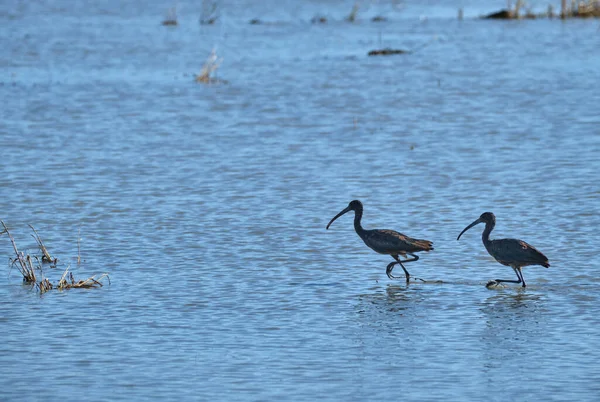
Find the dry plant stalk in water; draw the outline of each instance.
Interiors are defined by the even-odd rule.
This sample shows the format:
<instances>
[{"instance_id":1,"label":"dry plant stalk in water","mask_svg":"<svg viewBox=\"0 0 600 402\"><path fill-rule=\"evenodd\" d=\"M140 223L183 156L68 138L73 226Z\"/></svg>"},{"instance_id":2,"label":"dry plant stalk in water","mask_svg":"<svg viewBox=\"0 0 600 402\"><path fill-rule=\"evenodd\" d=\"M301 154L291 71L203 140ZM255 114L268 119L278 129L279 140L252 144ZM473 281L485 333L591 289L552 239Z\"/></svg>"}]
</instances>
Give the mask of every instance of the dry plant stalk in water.
<instances>
[{"instance_id":1,"label":"dry plant stalk in water","mask_svg":"<svg viewBox=\"0 0 600 402\"><path fill-rule=\"evenodd\" d=\"M43 242L41 238L35 229L32 225L27 225L33 230L34 234L32 236L36 241L42 253L42 262L46 262L53 263L55 266L58 260L59 259L55 258L53 259L49 253Z\"/></svg>"},{"instance_id":2,"label":"dry plant stalk in water","mask_svg":"<svg viewBox=\"0 0 600 402\"><path fill-rule=\"evenodd\" d=\"M174 7L169 8L166 14L165 18L162 23L162 25L171 25L173 26L178 25L177 14L177 6L172 6Z\"/></svg>"},{"instance_id":3,"label":"dry plant stalk in water","mask_svg":"<svg viewBox=\"0 0 600 402\"><path fill-rule=\"evenodd\" d=\"M359 9L359 3L357 2L355 2L352 9L350 13L346 18L348 22L355 22Z\"/></svg>"},{"instance_id":4,"label":"dry plant stalk in water","mask_svg":"<svg viewBox=\"0 0 600 402\"><path fill-rule=\"evenodd\" d=\"M80 227L78 230L77 246L78 248L77 262L78 266L81 262L81 259L80 254L81 256L80 249L80 239L81 241L80 234Z\"/></svg>"},{"instance_id":5,"label":"dry plant stalk in water","mask_svg":"<svg viewBox=\"0 0 600 402\"><path fill-rule=\"evenodd\" d=\"M53 286L51 282L46 278L41 281L40 282L37 286L41 294L45 293L50 290L53 289Z\"/></svg>"},{"instance_id":6,"label":"dry plant stalk in water","mask_svg":"<svg viewBox=\"0 0 600 402\"><path fill-rule=\"evenodd\" d=\"M201 15L199 21L201 25L211 25L215 23L219 17L219 5L217 1L202 0L201 9Z\"/></svg>"},{"instance_id":7,"label":"dry plant stalk in water","mask_svg":"<svg viewBox=\"0 0 600 402\"><path fill-rule=\"evenodd\" d=\"M222 62L222 58L218 58L214 47L210 55L205 62L200 73L201 74L196 75L196 81L206 83L215 82L215 78L211 78L211 74L216 71Z\"/></svg>"},{"instance_id":8,"label":"dry plant stalk in water","mask_svg":"<svg viewBox=\"0 0 600 402\"><path fill-rule=\"evenodd\" d=\"M35 283L36 279L35 270L32 263L30 255L26 255L18 250L17 246L15 241L4 222L0 220L0 222L4 228L0 235L6 233L10 239L12 245L15 252L16 258L11 259L11 266L16 265L23 277L23 281L27 283Z\"/></svg>"},{"instance_id":9,"label":"dry plant stalk in water","mask_svg":"<svg viewBox=\"0 0 600 402\"><path fill-rule=\"evenodd\" d=\"M57 285L57 289L59 290L75 288L87 288L102 287L103 285L100 281L105 278L107 278L110 285L110 280L109 275L105 273L96 278L96 275L95 275L84 280L75 281L73 274L69 271L69 267L67 267Z\"/></svg>"},{"instance_id":10,"label":"dry plant stalk in water","mask_svg":"<svg viewBox=\"0 0 600 402\"><path fill-rule=\"evenodd\" d=\"M12 244L16 257L10 259L11 266L16 265L23 277L23 282L36 285L36 286L42 294L52 289L57 289L61 290L75 288L94 288L104 286L101 282L106 277L110 283L110 279L107 273L98 276L94 275L84 280L75 280L72 274L67 267L57 285L53 285L48 279L43 277L42 268L42 262L51 261L56 264L58 258L52 259L45 246L41 238L33 227L29 225L35 234L34 238L43 254L41 260L36 256L33 257L18 250L16 243L8 228L2 220L0 220L3 229L0 233L0 236L6 232ZM78 232L78 264L80 261L80 241L79 236L80 232ZM37 282L36 270L38 270L42 278L38 284ZM36 263L34 264L34 258Z\"/></svg>"}]
</instances>

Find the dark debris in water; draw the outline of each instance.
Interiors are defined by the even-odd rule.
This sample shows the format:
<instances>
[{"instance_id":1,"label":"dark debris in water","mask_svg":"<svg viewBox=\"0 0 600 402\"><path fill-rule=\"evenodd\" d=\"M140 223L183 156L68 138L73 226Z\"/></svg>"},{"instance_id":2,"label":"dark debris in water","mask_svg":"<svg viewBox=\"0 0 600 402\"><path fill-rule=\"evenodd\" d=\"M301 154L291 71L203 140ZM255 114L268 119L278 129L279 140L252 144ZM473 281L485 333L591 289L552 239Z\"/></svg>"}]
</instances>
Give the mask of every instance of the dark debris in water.
<instances>
[{"instance_id":1,"label":"dark debris in water","mask_svg":"<svg viewBox=\"0 0 600 402\"><path fill-rule=\"evenodd\" d=\"M385 48L383 49L372 50L368 52L368 56L382 56L391 55L406 54L411 52L409 51L398 49Z\"/></svg>"}]
</instances>

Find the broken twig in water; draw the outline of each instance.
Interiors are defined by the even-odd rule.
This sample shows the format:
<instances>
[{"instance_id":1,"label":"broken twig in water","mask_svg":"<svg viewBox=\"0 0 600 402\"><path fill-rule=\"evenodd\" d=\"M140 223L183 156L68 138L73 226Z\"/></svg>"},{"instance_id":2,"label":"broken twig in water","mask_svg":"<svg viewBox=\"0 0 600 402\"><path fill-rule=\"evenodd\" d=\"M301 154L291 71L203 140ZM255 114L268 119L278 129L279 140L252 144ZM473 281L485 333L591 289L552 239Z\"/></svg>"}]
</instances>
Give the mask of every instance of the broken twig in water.
<instances>
[{"instance_id":1,"label":"broken twig in water","mask_svg":"<svg viewBox=\"0 0 600 402\"><path fill-rule=\"evenodd\" d=\"M15 241L4 222L0 220L0 222L4 229L0 234L6 233L10 239L12 245L15 252L16 258L10 259L12 263L11 266L16 265L23 277L23 281L27 283L36 283L36 278L35 271L31 261L31 257L18 250L17 246Z\"/></svg>"},{"instance_id":2,"label":"broken twig in water","mask_svg":"<svg viewBox=\"0 0 600 402\"><path fill-rule=\"evenodd\" d=\"M218 57L216 53L216 48L213 48L210 55L205 62L200 73L195 78L196 82L209 83L214 83L219 81L211 76L217 69L220 65L223 59Z\"/></svg>"},{"instance_id":3,"label":"broken twig in water","mask_svg":"<svg viewBox=\"0 0 600 402\"><path fill-rule=\"evenodd\" d=\"M32 225L28 225L33 231L35 235L31 235L36 241L42 253L42 262L46 262L53 263L55 266L58 260L59 259L55 258L53 259L49 253L43 242L41 238L35 229Z\"/></svg>"},{"instance_id":4,"label":"broken twig in water","mask_svg":"<svg viewBox=\"0 0 600 402\"><path fill-rule=\"evenodd\" d=\"M37 286L39 290L42 294L54 288L51 282L46 278L38 283Z\"/></svg>"},{"instance_id":5,"label":"broken twig in water","mask_svg":"<svg viewBox=\"0 0 600 402\"><path fill-rule=\"evenodd\" d=\"M81 259L80 254L81 256L80 249L80 239L81 241L80 234L80 227L78 230L77 246L78 250L77 261L78 266L81 262Z\"/></svg>"}]
</instances>

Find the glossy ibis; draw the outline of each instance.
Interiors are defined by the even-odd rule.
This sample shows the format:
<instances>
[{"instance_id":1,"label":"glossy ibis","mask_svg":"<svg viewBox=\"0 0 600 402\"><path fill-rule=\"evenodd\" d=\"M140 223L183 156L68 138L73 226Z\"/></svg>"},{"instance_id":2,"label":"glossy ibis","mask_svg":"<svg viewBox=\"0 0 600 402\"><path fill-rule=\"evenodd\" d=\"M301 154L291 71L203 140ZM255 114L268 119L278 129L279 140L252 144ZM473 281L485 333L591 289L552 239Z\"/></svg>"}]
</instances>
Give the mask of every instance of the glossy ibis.
<instances>
[{"instance_id":1,"label":"glossy ibis","mask_svg":"<svg viewBox=\"0 0 600 402\"><path fill-rule=\"evenodd\" d=\"M495 215L490 212L485 212L476 220L464 229L459 235L457 239L458 241L463 233L472 227L480 223L485 223L485 228L482 235L482 240L485 247L489 254L496 259L499 263L512 267L519 280L506 280L498 279L487 282L486 287L491 287L499 283L505 282L516 283L522 283L522 287L527 287L521 270L523 266L534 265L540 265L548 268L550 265L547 257L535 248L522 240L514 239L504 239L490 240L489 236L495 225Z\"/></svg>"},{"instance_id":2,"label":"glossy ibis","mask_svg":"<svg viewBox=\"0 0 600 402\"><path fill-rule=\"evenodd\" d=\"M355 231L368 247L380 254L390 255L396 260L387 265L386 272L387 276L391 279L398 279L392 275L392 271L395 265L399 264L404 271L407 284L410 279L410 275L403 264L409 262L416 261L420 258L414 253L422 251L428 251L433 250L432 242L425 240L414 239L392 230L380 229L365 230L361 225L361 220L363 212L363 206L361 202L357 200L352 200L346 208L336 215L327 225L326 230L337 218L350 211L355 211L354 224ZM405 258L407 254L413 258L401 261L399 255Z\"/></svg>"}]
</instances>

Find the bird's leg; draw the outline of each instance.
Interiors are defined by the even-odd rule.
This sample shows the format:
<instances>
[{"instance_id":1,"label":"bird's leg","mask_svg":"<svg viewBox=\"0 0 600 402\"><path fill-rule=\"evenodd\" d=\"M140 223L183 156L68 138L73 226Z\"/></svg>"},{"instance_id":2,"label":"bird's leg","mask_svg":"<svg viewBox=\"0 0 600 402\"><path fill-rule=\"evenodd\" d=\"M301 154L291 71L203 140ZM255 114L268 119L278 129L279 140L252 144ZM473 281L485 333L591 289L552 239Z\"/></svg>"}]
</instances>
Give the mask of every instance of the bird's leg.
<instances>
[{"instance_id":1,"label":"bird's leg","mask_svg":"<svg viewBox=\"0 0 600 402\"><path fill-rule=\"evenodd\" d=\"M522 283L522 287L526 287L525 281L524 280L522 276L521 268L519 267L512 267L516 274L518 278L518 280L507 280L497 279L489 281L486 285L488 288L500 283Z\"/></svg>"},{"instance_id":2,"label":"bird's leg","mask_svg":"<svg viewBox=\"0 0 600 402\"><path fill-rule=\"evenodd\" d=\"M522 287L526 287L526 285L521 269L521 267L517 267L515 270L515 271L521 280L522 282Z\"/></svg>"},{"instance_id":3,"label":"bird's leg","mask_svg":"<svg viewBox=\"0 0 600 402\"><path fill-rule=\"evenodd\" d=\"M393 279L399 279L399 278L392 275L392 271L395 265L399 263L402 267L405 272L407 280L407 284L410 276L399 260L397 255L392 255L392 256L396 261L389 263L386 268L386 273L388 277L388 278Z\"/></svg>"},{"instance_id":4,"label":"bird's leg","mask_svg":"<svg viewBox=\"0 0 600 402\"><path fill-rule=\"evenodd\" d=\"M387 276L391 279L399 279L399 278L392 275L391 273L393 269L393 268L396 264L400 264L405 273L406 279L406 283L408 284L410 279L410 275L409 273L403 265L401 261L396 257L398 256L394 256L394 257L397 261L392 262L387 265L386 272Z\"/></svg>"},{"instance_id":5,"label":"bird's leg","mask_svg":"<svg viewBox=\"0 0 600 402\"><path fill-rule=\"evenodd\" d=\"M393 279L399 279L399 278L392 275L392 271L394 266L395 265L399 262L394 261L394 262L389 263L386 268L386 273L388 277L388 278Z\"/></svg>"},{"instance_id":6,"label":"bird's leg","mask_svg":"<svg viewBox=\"0 0 600 402\"><path fill-rule=\"evenodd\" d=\"M412 258L407 260L401 261L405 263L407 262L411 262L419 260L419 256L415 254L407 253L409 255L414 258Z\"/></svg>"},{"instance_id":7,"label":"bird's leg","mask_svg":"<svg viewBox=\"0 0 600 402\"><path fill-rule=\"evenodd\" d=\"M415 261L416 261L420 258L418 256L413 254L407 253L413 257L414 258L402 261L398 258L398 255L392 255L392 256L396 261L396 262L389 264L388 267L391 274L391 270L395 264L400 264L405 273L406 278L406 282L409 283L411 277L409 273L404 266L403 263ZM415 277L412 279L417 279L422 281L425 282L424 280L420 278Z\"/></svg>"}]
</instances>

